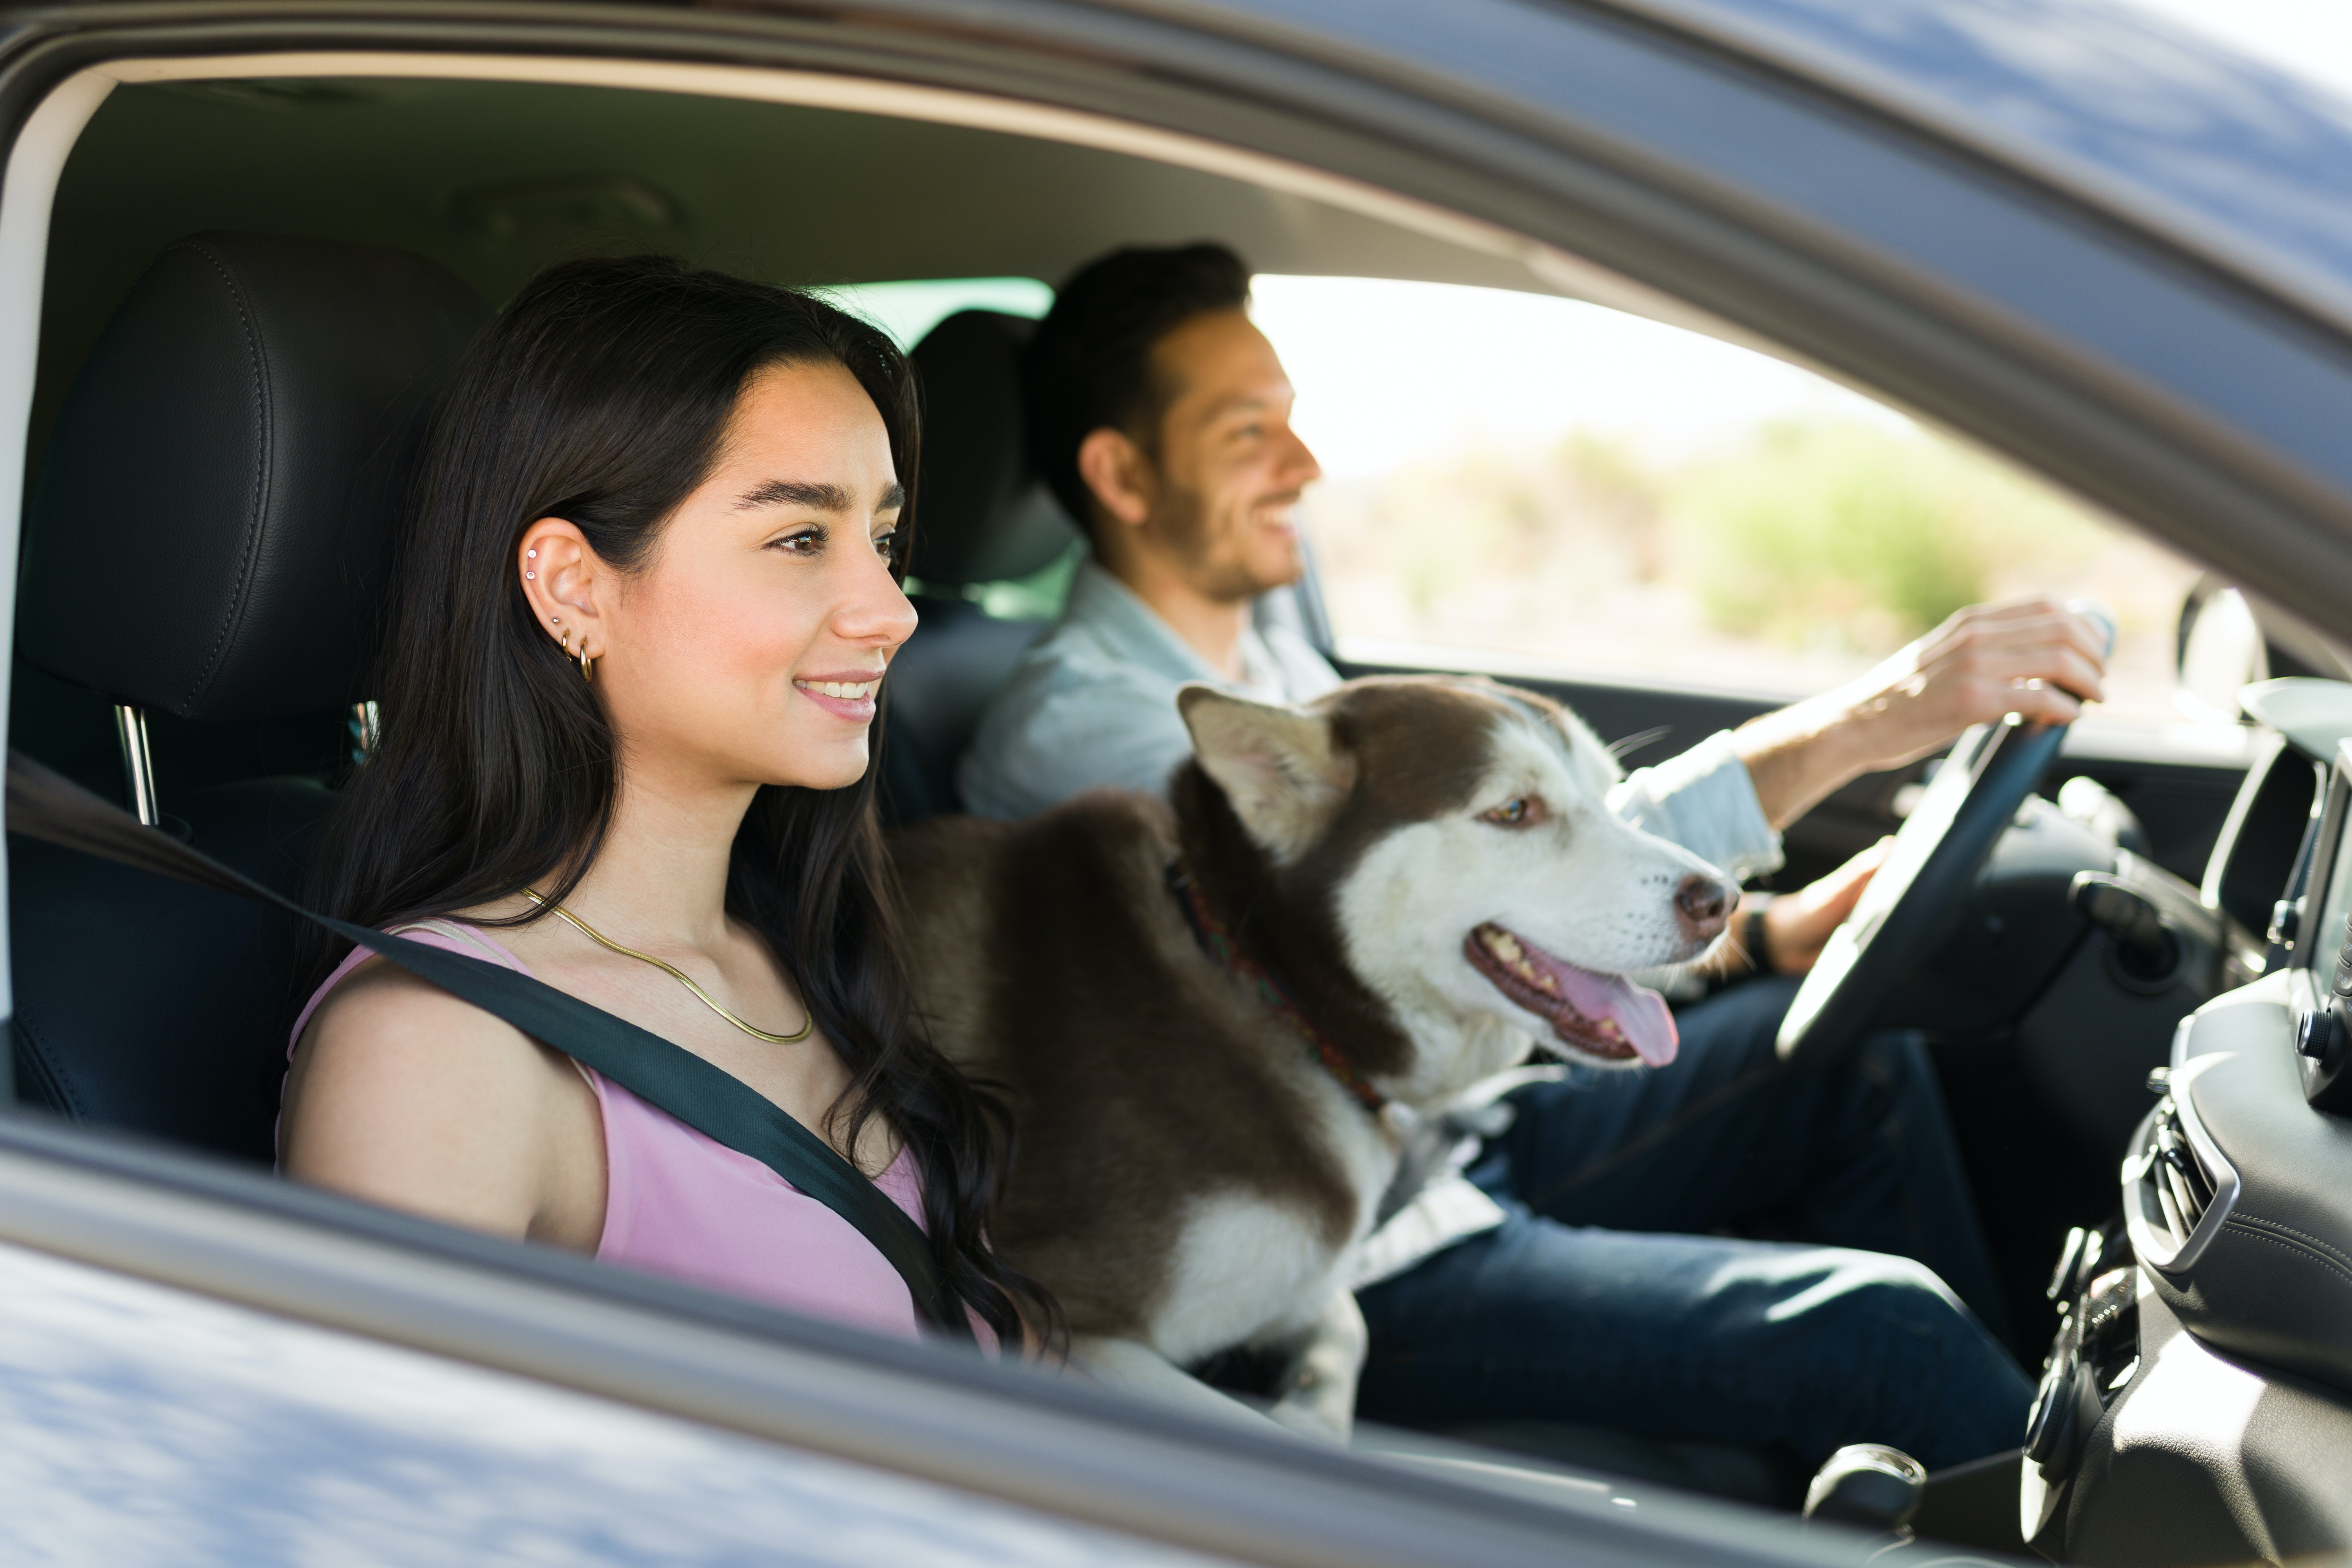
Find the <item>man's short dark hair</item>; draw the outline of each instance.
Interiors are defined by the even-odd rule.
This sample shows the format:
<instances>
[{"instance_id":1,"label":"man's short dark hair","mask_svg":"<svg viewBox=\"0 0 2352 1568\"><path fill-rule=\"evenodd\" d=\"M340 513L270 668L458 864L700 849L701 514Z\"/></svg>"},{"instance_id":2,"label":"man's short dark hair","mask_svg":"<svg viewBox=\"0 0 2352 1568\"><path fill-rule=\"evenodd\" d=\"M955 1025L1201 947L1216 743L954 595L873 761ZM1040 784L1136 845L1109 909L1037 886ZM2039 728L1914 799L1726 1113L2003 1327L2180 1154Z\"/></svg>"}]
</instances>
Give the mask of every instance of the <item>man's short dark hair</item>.
<instances>
[{"instance_id":1,"label":"man's short dark hair","mask_svg":"<svg viewBox=\"0 0 2352 1568\"><path fill-rule=\"evenodd\" d=\"M1078 448L1091 431L1107 426L1125 432L1155 458L1157 431L1171 392L1153 377L1150 357L1154 347L1177 328L1199 315L1246 307L1251 272L1239 257L1221 244L1200 243L1179 247L1121 249L1088 264L1066 280L1028 346L1024 369L1030 438L1036 468L1065 508L1091 535L1095 503L1078 468Z\"/></svg>"}]
</instances>

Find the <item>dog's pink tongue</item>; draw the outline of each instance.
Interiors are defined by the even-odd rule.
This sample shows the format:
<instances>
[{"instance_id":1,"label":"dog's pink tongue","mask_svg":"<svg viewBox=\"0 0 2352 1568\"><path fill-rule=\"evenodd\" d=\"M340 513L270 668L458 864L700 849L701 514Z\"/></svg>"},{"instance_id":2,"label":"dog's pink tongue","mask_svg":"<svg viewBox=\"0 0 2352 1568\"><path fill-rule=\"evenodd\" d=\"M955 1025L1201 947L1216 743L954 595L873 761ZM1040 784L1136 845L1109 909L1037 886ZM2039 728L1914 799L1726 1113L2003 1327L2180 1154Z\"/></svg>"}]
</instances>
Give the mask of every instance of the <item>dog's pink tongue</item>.
<instances>
[{"instance_id":1,"label":"dog's pink tongue","mask_svg":"<svg viewBox=\"0 0 2352 1568\"><path fill-rule=\"evenodd\" d=\"M1604 975L1554 959L1556 975L1561 994L1576 1010L1593 1021L1613 1020L1642 1060L1650 1067L1661 1067L1674 1060L1678 1046L1678 1030L1665 999L1656 992L1639 985L1622 975Z\"/></svg>"}]
</instances>

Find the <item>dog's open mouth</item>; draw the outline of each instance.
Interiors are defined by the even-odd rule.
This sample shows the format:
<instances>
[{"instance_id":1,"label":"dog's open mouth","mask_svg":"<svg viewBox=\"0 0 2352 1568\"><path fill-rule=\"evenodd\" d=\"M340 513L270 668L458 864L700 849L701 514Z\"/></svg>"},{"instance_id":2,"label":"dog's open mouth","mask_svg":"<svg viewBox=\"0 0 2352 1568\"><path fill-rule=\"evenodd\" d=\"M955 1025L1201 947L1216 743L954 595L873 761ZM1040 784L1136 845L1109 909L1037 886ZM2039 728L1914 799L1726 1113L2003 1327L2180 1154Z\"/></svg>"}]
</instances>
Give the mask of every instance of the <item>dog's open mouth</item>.
<instances>
[{"instance_id":1,"label":"dog's open mouth","mask_svg":"<svg viewBox=\"0 0 2352 1568\"><path fill-rule=\"evenodd\" d=\"M1559 1040L1590 1056L1608 1059L1638 1059L1654 1068L1673 1060L1678 1043L1677 1028L1664 997L1619 975L1602 974L1569 963L1490 922L1478 925L1465 940L1465 953L1472 964L1516 1005L1548 1020Z\"/></svg>"}]
</instances>

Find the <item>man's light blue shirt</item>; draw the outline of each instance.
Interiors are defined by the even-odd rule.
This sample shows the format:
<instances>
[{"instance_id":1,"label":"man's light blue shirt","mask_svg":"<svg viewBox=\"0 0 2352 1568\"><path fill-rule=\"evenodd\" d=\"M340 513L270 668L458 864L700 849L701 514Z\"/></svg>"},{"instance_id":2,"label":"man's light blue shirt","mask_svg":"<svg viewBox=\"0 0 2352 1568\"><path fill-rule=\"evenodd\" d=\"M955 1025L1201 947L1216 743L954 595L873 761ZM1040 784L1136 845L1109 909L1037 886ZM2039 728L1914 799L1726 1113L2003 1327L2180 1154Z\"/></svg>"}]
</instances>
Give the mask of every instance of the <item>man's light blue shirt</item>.
<instances>
[{"instance_id":1,"label":"man's light blue shirt","mask_svg":"<svg viewBox=\"0 0 2352 1568\"><path fill-rule=\"evenodd\" d=\"M1089 557L1079 565L1061 622L1029 651L988 710L958 771L965 809L983 817L1013 818L1033 815L1089 787L1109 785L1158 793L1191 749L1191 740L1174 704L1180 687L1194 680L1267 702L1304 702L1332 689L1341 679L1305 639L1282 626L1244 630L1240 651L1246 676L1238 681L1217 671L1134 593Z\"/></svg>"},{"instance_id":2,"label":"man's light blue shirt","mask_svg":"<svg viewBox=\"0 0 2352 1568\"><path fill-rule=\"evenodd\" d=\"M1089 557L1077 570L1065 613L1054 630L1030 650L990 708L958 772L965 808L979 816L1012 819L1044 810L1087 788L1108 785L1159 792L1192 747L1173 699L1181 685L1196 680L1266 702L1305 703L1339 685L1339 675L1305 639L1280 624L1244 630L1240 645L1245 677L1237 680L1216 670L1130 589ZM1781 863L1780 846L1726 731L1674 758L1635 772L1611 792L1616 814L1743 878L1772 870Z\"/></svg>"}]
</instances>

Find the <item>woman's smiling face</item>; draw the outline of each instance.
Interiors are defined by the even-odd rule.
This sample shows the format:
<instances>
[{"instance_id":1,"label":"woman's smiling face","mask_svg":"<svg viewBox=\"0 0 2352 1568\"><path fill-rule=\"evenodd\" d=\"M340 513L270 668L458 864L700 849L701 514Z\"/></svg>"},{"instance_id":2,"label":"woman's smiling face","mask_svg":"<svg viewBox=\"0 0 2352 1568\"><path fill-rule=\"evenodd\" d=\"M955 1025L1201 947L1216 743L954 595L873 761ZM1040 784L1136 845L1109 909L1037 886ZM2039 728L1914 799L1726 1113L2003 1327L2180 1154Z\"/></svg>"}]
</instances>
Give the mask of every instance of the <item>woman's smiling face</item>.
<instances>
[{"instance_id":1,"label":"woman's smiling face","mask_svg":"<svg viewBox=\"0 0 2352 1568\"><path fill-rule=\"evenodd\" d=\"M594 657L594 679L628 768L646 783L664 775L681 786L785 784L837 789L866 772L870 729L886 666L916 626L916 613L888 570L904 497L883 421L867 393L846 369L830 363L773 366L751 378L738 403L711 473L667 521L644 567L624 575L594 558L572 526L555 518L534 522L522 538L518 564L548 632Z\"/></svg>"}]
</instances>

